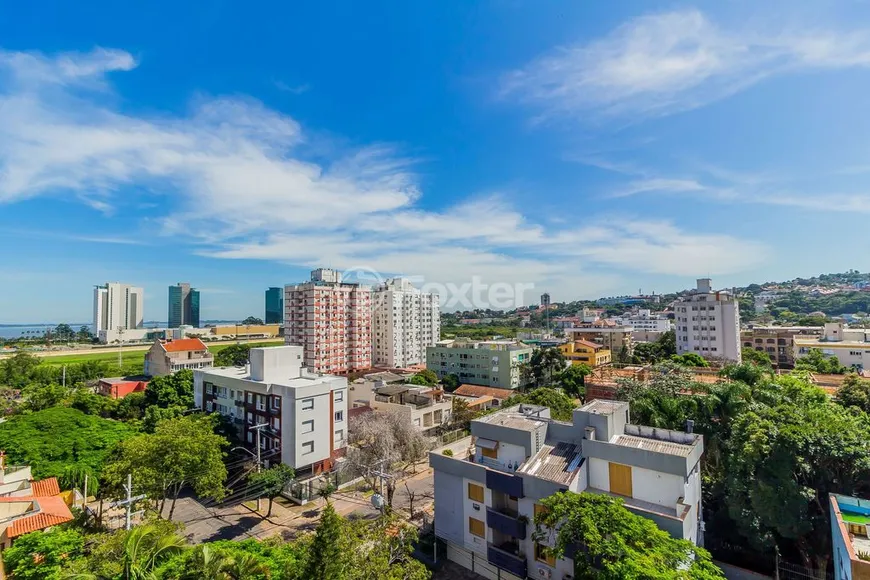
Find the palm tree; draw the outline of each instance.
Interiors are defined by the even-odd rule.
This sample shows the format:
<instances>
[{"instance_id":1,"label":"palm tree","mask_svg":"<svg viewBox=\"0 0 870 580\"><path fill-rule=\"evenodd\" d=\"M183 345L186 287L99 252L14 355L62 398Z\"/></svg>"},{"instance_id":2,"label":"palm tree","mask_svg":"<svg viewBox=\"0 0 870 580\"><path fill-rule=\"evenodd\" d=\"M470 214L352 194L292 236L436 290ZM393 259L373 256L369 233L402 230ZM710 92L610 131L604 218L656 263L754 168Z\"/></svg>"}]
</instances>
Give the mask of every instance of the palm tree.
<instances>
[{"instance_id":1,"label":"palm tree","mask_svg":"<svg viewBox=\"0 0 870 580\"><path fill-rule=\"evenodd\" d=\"M229 575L233 580L249 580L263 576L266 578L271 578L271 571L268 566L252 553L241 553L231 559L228 567Z\"/></svg>"},{"instance_id":2,"label":"palm tree","mask_svg":"<svg viewBox=\"0 0 870 580\"><path fill-rule=\"evenodd\" d=\"M193 553L192 571L187 574L190 580L231 580L235 577L228 572L233 563L233 561L225 556L212 550L208 545L202 544Z\"/></svg>"},{"instance_id":3,"label":"palm tree","mask_svg":"<svg viewBox=\"0 0 870 580\"><path fill-rule=\"evenodd\" d=\"M132 529L129 533L124 544L124 580L148 580L153 577L154 570L167 559L185 549L186 541L172 531L159 528L153 525L146 525Z\"/></svg>"}]
</instances>

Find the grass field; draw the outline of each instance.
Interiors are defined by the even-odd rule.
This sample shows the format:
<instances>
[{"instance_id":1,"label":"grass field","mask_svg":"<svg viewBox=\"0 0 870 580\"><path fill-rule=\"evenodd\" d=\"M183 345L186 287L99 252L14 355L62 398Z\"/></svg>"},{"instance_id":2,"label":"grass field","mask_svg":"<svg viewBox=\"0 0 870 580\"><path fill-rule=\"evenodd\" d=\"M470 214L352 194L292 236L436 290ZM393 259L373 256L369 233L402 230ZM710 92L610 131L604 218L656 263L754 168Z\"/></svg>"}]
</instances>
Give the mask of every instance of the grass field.
<instances>
[{"instance_id":1,"label":"grass field","mask_svg":"<svg viewBox=\"0 0 870 580\"><path fill-rule=\"evenodd\" d=\"M81 363L89 361L94 361L105 362L111 364L117 364L118 356L118 351L113 349L106 349L95 353L77 354L69 355L47 356L41 358L42 364L56 366ZM123 351L123 362L124 368L135 365L140 368L144 366L144 362L146 350L139 351ZM235 344L233 343L216 344L208 346L210 352L216 353ZM282 340L276 341L265 341L251 344L252 347L263 346L271 346L283 344Z\"/></svg>"}]
</instances>

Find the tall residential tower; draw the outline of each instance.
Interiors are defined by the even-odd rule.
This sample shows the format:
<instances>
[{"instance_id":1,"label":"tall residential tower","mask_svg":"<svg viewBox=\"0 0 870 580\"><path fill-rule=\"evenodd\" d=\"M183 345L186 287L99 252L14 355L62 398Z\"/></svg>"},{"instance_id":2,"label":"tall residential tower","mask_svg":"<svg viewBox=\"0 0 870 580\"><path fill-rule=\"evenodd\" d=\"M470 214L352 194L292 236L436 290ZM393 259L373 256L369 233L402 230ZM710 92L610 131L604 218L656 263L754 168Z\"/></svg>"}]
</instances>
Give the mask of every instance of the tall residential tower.
<instances>
[{"instance_id":1,"label":"tall residential tower","mask_svg":"<svg viewBox=\"0 0 870 580\"><path fill-rule=\"evenodd\" d=\"M177 285L169 287L168 294L168 328L176 328L186 325L195 327L199 327L200 323L200 295L198 290L191 288L189 283L178 283Z\"/></svg>"},{"instance_id":2,"label":"tall residential tower","mask_svg":"<svg viewBox=\"0 0 870 580\"><path fill-rule=\"evenodd\" d=\"M440 340L440 314L439 295L431 293L425 293L413 286L407 279L398 278L388 280L383 284L375 288L372 295L373 303L372 326L373 360L375 366L384 366L392 368L402 368L426 363L426 349Z\"/></svg>"},{"instance_id":3,"label":"tall residential tower","mask_svg":"<svg viewBox=\"0 0 870 580\"><path fill-rule=\"evenodd\" d=\"M106 284L102 286L94 286L94 334L99 335L100 331L115 331L119 328L126 330L142 327L144 320L144 292L142 288L116 282Z\"/></svg>"},{"instance_id":4,"label":"tall residential tower","mask_svg":"<svg viewBox=\"0 0 870 580\"><path fill-rule=\"evenodd\" d=\"M677 300L674 304L676 331L676 344L678 354L695 353L705 358L741 362L740 321L739 307L737 298L727 291L713 291L710 278L697 279L697 288L689 294Z\"/></svg>"},{"instance_id":5,"label":"tall residential tower","mask_svg":"<svg viewBox=\"0 0 870 580\"><path fill-rule=\"evenodd\" d=\"M285 341L287 345L302 345L304 349L304 365L315 371L335 374L368 369L372 367L371 304L371 288L354 283L344 283L339 272L329 269L318 269L311 272L311 282L285 286L284 308Z\"/></svg>"}]
</instances>

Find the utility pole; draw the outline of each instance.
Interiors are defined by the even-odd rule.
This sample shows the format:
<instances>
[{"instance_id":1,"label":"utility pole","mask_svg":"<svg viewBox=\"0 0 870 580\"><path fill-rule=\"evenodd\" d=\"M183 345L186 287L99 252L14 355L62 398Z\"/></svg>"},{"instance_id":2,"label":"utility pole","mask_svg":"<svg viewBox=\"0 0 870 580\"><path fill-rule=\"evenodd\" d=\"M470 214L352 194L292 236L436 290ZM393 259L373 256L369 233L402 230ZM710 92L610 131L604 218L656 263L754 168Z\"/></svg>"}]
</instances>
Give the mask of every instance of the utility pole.
<instances>
[{"instance_id":1,"label":"utility pole","mask_svg":"<svg viewBox=\"0 0 870 580\"><path fill-rule=\"evenodd\" d=\"M122 367L122 361L123 343L124 327L120 325L117 329L119 337L118 339L119 343L118 360L118 364L120 370Z\"/></svg>"},{"instance_id":2,"label":"utility pole","mask_svg":"<svg viewBox=\"0 0 870 580\"><path fill-rule=\"evenodd\" d=\"M127 480L127 484L123 486L127 496L127 499L111 503L111 507L119 507L123 506L126 508L125 521L125 530L131 530L131 512L132 504L135 502L146 498L146 494L141 494L137 496L132 496L132 475L128 473Z\"/></svg>"},{"instance_id":3,"label":"utility pole","mask_svg":"<svg viewBox=\"0 0 870 580\"><path fill-rule=\"evenodd\" d=\"M65 389L66 383L66 365L63 365L62 370L62 385Z\"/></svg>"}]
</instances>

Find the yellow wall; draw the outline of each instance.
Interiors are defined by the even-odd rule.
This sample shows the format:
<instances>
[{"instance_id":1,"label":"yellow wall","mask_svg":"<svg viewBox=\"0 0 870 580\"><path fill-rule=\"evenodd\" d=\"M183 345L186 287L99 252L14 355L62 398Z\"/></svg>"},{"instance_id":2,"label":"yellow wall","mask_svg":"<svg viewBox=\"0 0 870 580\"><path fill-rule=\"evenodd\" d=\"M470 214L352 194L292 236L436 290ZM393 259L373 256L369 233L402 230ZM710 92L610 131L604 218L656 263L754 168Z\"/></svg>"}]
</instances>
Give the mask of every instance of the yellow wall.
<instances>
[{"instance_id":1,"label":"yellow wall","mask_svg":"<svg viewBox=\"0 0 870 580\"><path fill-rule=\"evenodd\" d=\"M260 335L264 334L272 336L278 336L281 325L275 324L273 325L249 325L251 326L239 325L237 328L235 325L225 326L218 326L212 329L214 335L219 336L234 335L238 332L239 336L248 334L255 335Z\"/></svg>"},{"instance_id":2,"label":"yellow wall","mask_svg":"<svg viewBox=\"0 0 870 580\"><path fill-rule=\"evenodd\" d=\"M611 362L611 350L602 348L598 350L582 345L578 345L572 342L558 346L560 350L565 357L575 365L584 364L588 366L597 366Z\"/></svg>"}]
</instances>

